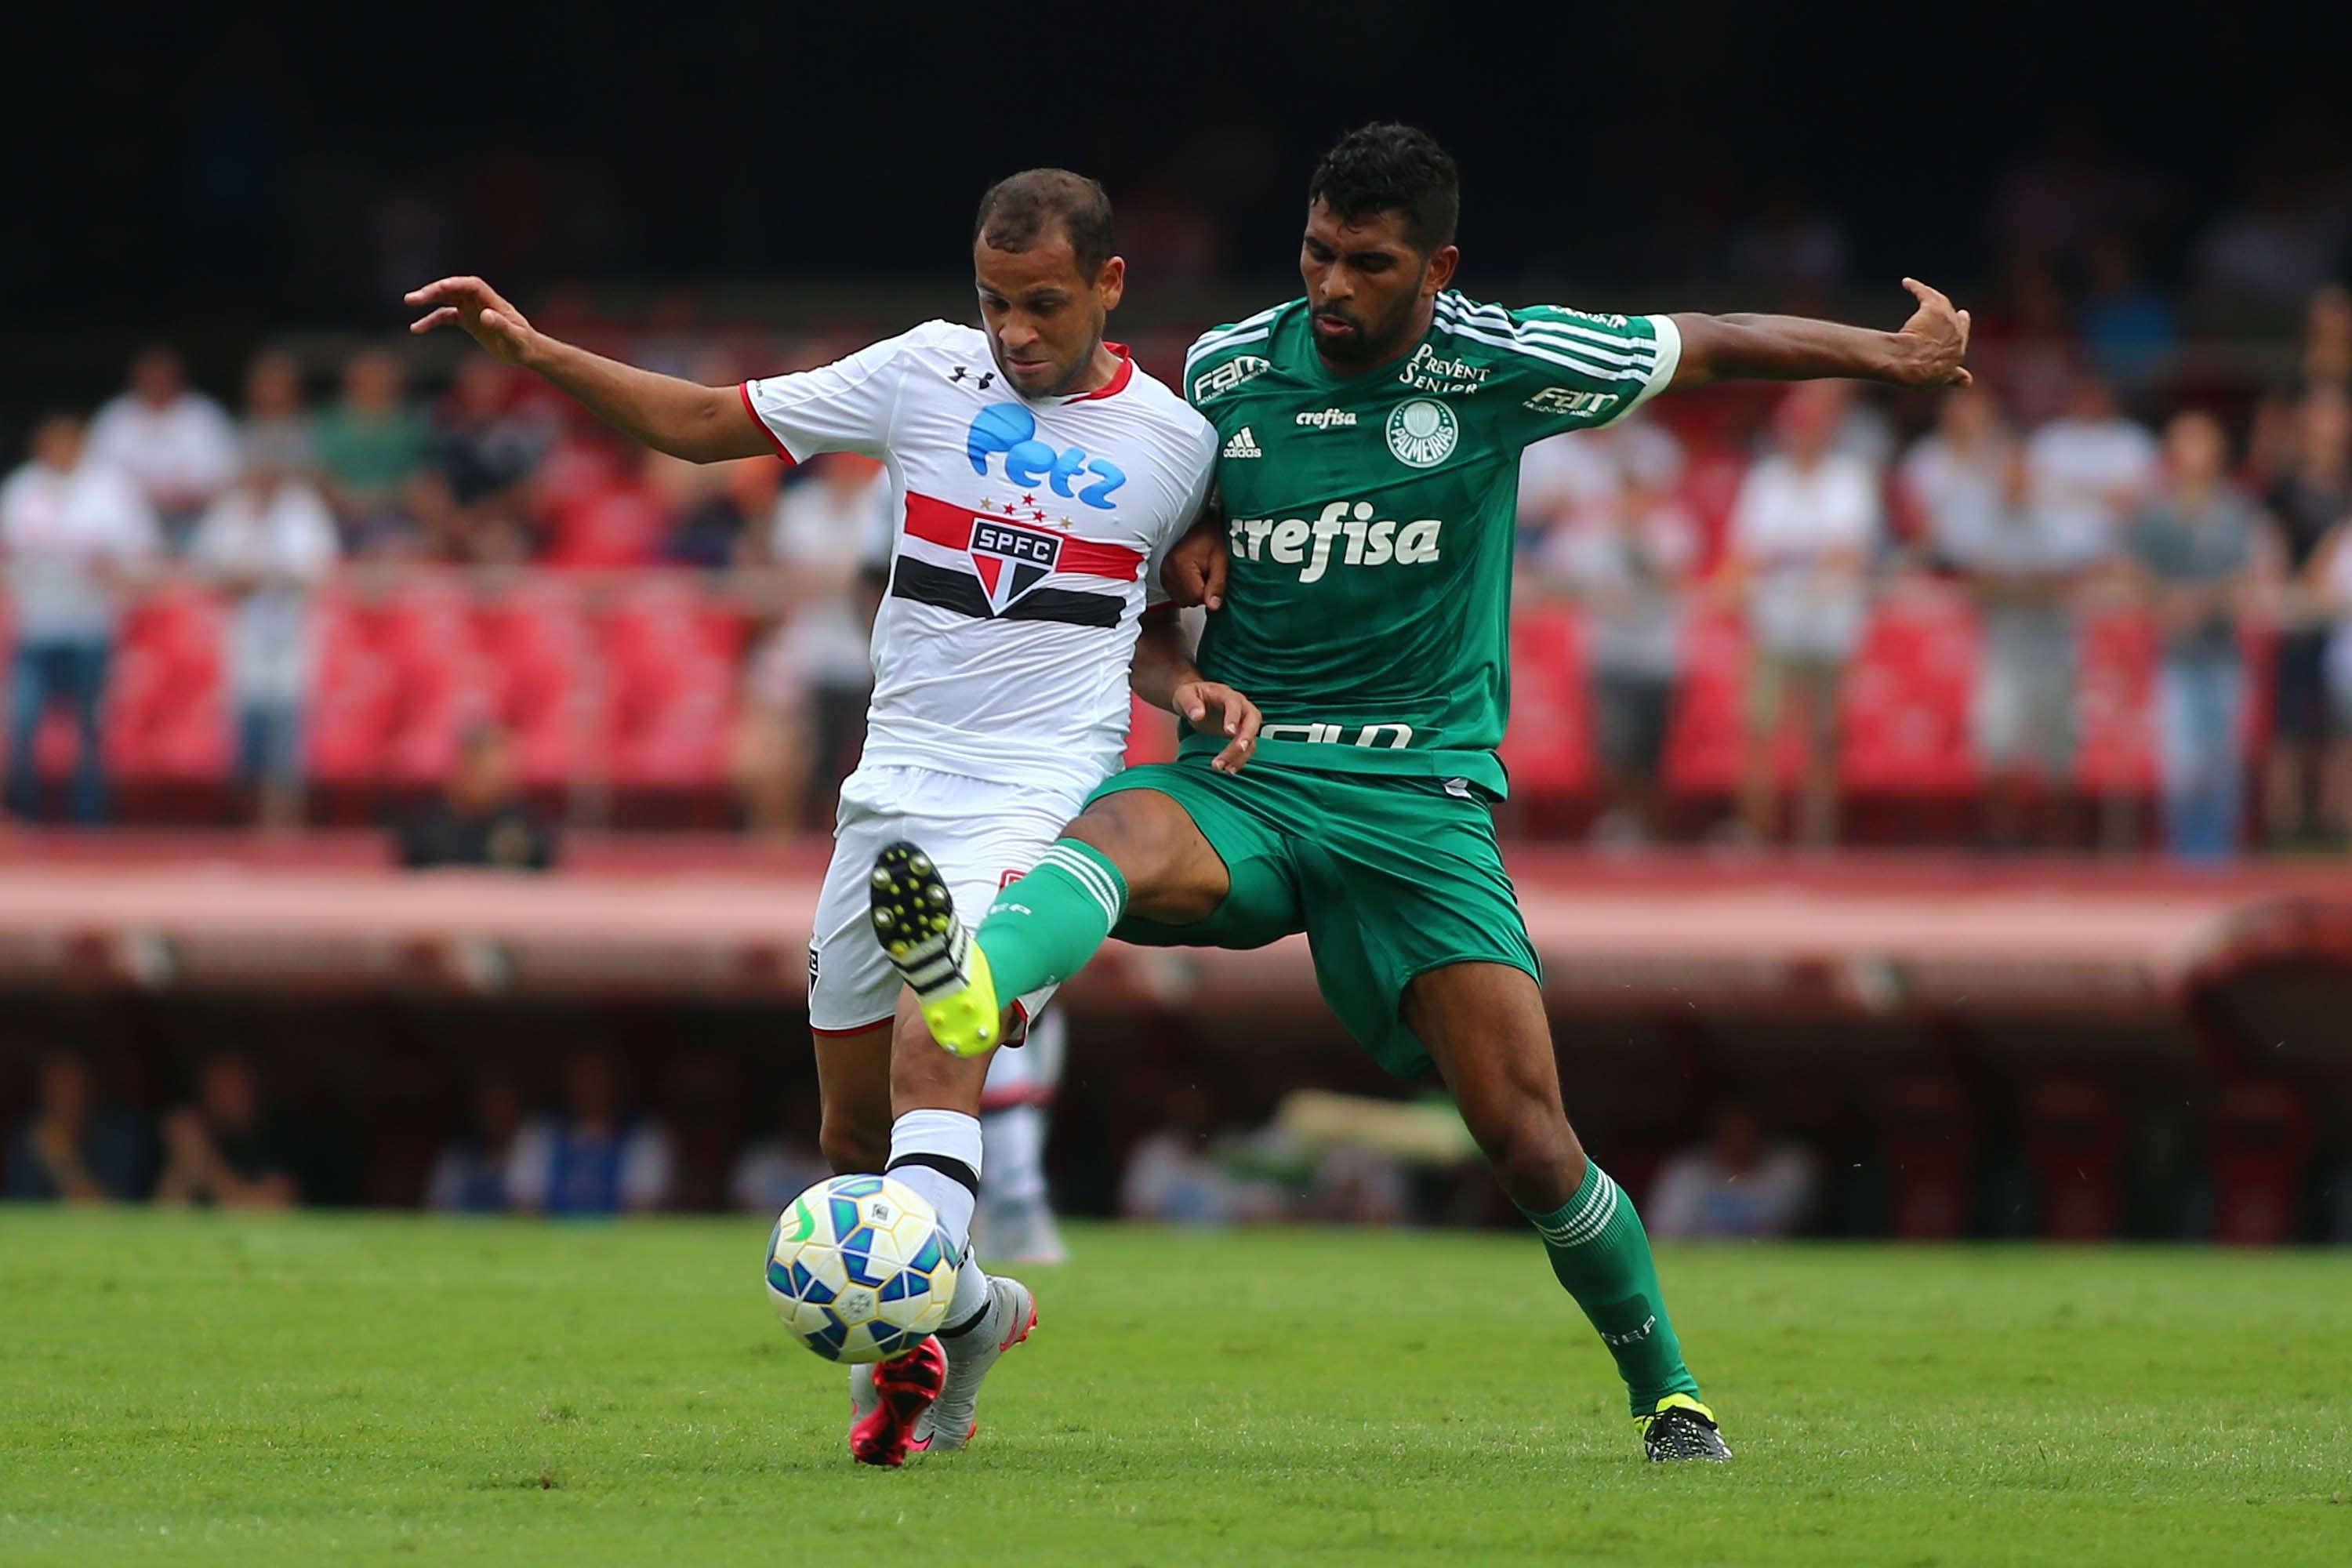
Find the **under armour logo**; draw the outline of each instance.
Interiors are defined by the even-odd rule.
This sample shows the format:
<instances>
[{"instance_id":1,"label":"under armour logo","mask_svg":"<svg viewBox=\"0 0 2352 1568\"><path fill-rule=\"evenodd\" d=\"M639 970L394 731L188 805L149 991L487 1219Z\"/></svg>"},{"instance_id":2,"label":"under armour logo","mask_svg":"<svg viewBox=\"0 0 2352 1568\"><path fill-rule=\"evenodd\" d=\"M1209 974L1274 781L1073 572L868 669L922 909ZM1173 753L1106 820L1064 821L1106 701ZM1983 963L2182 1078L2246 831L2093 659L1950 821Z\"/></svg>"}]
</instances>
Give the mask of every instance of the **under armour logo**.
<instances>
[{"instance_id":1,"label":"under armour logo","mask_svg":"<svg viewBox=\"0 0 2352 1568\"><path fill-rule=\"evenodd\" d=\"M995 373L992 370L981 374L975 384L981 390L985 391L991 386L995 377ZM958 365L953 370L950 378L952 383L961 383L968 375L968 367Z\"/></svg>"}]
</instances>

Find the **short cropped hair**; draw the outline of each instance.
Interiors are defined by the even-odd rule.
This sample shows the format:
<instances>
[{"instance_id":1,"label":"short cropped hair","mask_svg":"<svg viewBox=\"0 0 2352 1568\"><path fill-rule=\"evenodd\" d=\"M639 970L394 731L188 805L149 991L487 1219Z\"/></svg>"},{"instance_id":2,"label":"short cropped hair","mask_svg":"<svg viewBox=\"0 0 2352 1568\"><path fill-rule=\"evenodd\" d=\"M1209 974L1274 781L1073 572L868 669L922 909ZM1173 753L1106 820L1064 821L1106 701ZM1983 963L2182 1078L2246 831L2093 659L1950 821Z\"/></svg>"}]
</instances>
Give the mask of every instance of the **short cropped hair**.
<instances>
[{"instance_id":1,"label":"short cropped hair","mask_svg":"<svg viewBox=\"0 0 2352 1568\"><path fill-rule=\"evenodd\" d=\"M1116 252L1112 205L1098 182L1060 168L1037 168L1013 174L992 185L982 198L972 236L995 249L1016 253L1027 251L1058 225L1070 243L1080 273L1091 280Z\"/></svg>"},{"instance_id":2,"label":"short cropped hair","mask_svg":"<svg viewBox=\"0 0 2352 1568\"><path fill-rule=\"evenodd\" d=\"M1345 223L1357 224L1388 211L1401 213L1409 239L1426 255L1454 242L1459 213L1459 177L1455 162L1429 133L1395 122L1374 122L1348 132L1324 156L1309 179L1308 202L1322 201Z\"/></svg>"}]
</instances>

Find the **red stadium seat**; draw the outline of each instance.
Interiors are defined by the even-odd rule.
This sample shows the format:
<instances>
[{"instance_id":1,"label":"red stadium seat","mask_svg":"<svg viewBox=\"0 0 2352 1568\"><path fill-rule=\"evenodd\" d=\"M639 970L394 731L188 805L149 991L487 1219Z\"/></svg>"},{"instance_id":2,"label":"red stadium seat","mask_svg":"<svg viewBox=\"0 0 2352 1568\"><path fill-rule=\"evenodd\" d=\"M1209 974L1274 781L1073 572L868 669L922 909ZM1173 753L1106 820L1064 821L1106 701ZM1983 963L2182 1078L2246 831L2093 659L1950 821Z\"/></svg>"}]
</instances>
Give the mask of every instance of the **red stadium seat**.
<instances>
[{"instance_id":1,"label":"red stadium seat","mask_svg":"<svg viewBox=\"0 0 2352 1568\"><path fill-rule=\"evenodd\" d=\"M2039 1082L2029 1091L2024 1108L2022 1135L2026 1159L2034 1175L2038 1199L2037 1234L2046 1239L2073 1242L2100 1241L2116 1236L2121 1222L2125 1121L2116 1095L2109 1086L2091 1079L2063 1078Z\"/></svg>"},{"instance_id":2,"label":"red stadium seat","mask_svg":"<svg viewBox=\"0 0 2352 1568\"><path fill-rule=\"evenodd\" d=\"M1511 641L1511 710L1509 728L1500 752L1516 798L1572 796L1591 788L1594 769L1590 689L1584 660L1581 625L1574 611L1559 606L1527 607L1515 616Z\"/></svg>"},{"instance_id":3,"label":"red stadium seat","mask_svg":"<svg viewBox=\"0 0 2352 1568\"><path fill-rule=\"evenodd\" d=\"M556 793L607 770L592 765L596 758L595 708L604 652L592 634L580 587L562 576L536 574L500 592L476 601L468 609L467 627L473 657L462 720L493 720L512 737L517 771L526 789Z\"/></svg>"},{"instance_id":4,"label":"red stadium seat","mask_svg":"<svg viewBox=\"0 0 2352 1568\"><path fill-rule=\"evenodd\" d=\"M2105 613L2089 617L2082 630L2077 717L2076 784L2093 795L2135 796L2150 794L2156 784L2154 721L2157 639L2153 622L2136 613Z\"/></svg>"},{"instance_id":5,"label":"red stadium seat","mask_svg":"<svg viewBox=\"0 0 2352 1568\"><path fill-rule=\"evenodd\" d=\"M2304 1178L2313 1142L2312 1117L2305 1096L2284 1083L2255 1081L2233 1085L2218 1097L2208 1129L2208 1155L2214 1185L2211 1239L2235 1245L2269 1246L2295 1239L2300 1231Z\"/></svg>"},{"instance_id":6,"label":"red stadium seat","mask_svg":"<svg viewBox=\"0 0 2352 1568\"><path fill-rule=\"evenodd\" d=\"M1976 786L1969 718L1979 649L1978 626L1969 606L1956 596L1928 592L1888 599L1873 614L1843 693L1841 781L1847 791L1909 797L1965 795Z\"/></svg>"},{"instance_id":7,"label":"red stadium seat","mask_svg":"<svg viewBox=\"0 0 2352 1568\"><path fill-rule=\"evenodd\" d=\"M708 599L690 575L645 575L627 589L599 622L604 682L601 732L611 780L617 791L671 794L720 788L727 779L728 750L737 713L738 678L747 631L744 618L734 607ZM555 694L543 687L534 689L542 700Z\"/></svg>"},{"instance_id":8,"label":"red stadium seat","mask_svg":"<svg viewBox=\"0 0 2352 1568\"><path fill-rule=\"evenodd\" d=\"M216 595L197 587L170 587L147 595L126 614L121 623L103 724L103 742L110 774L125 784L218 785L226 783L233 766L231 725L225 664L228 608Z\"/></svg>"}]
</instances>

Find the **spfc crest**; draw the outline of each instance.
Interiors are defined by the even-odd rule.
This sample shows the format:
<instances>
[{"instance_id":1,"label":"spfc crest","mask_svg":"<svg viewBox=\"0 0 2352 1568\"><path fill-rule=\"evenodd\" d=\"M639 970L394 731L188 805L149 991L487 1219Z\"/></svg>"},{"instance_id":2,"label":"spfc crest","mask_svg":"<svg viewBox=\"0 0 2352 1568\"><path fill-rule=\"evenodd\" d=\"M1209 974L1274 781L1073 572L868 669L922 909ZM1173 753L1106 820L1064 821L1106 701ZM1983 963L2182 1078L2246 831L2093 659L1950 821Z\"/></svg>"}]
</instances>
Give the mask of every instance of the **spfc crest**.
<instances>
[{"instance_id":1,"label":"spfc crest","mask_svg":"<svg viewBox=\"0 0 2352 1568\"><path fill-rule=\"evenodd\" d=\"M1055 570L1065 543L1062 535L984 518L975 518L969 550L992 615L1001 615Z\"/></svg>"}]
</instances>

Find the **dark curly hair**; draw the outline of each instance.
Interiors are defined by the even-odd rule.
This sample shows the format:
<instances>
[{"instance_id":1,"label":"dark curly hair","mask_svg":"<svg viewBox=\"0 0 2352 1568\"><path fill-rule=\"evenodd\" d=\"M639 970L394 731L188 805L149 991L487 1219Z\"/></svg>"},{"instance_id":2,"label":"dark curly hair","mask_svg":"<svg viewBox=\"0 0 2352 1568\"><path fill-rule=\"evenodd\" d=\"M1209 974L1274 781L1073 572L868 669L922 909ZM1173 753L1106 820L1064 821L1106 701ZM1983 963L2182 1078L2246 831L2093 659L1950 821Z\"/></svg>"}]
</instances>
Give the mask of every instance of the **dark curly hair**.
<instances>
[{"instance_id":1,"label":"dark curly hair","mask_svg":"<svg viewBox=\"0 0 2352 1568\"><path fill-rule=\"evenodd\" d=\"M1309 182L1308 204L1322 199L1343 222L1355 224L1389 210L1402 214L1408 237L1425 255L1454 242L1459 210L1459 179L1455 161L1425 131L1394 122L1374 122L1348 132L1321 158Z\"/></svg>"},{"instance_id":2,"label":"dark curly hair","mask_svg":"<svg viewBox=\"0 0 2352 1568\"><path fill-rule=\"evenodd\" d=\"M1113 216L1108 195L1097 181L1060 168L1036 168L1013 174L993 184L983 196L975 219L973 236L997 250L1020 253L1040 241L1053 225L1059 225L1068 237L1080 276L1092 280L1116 251Z\"/></svg>"}]
</instances>

